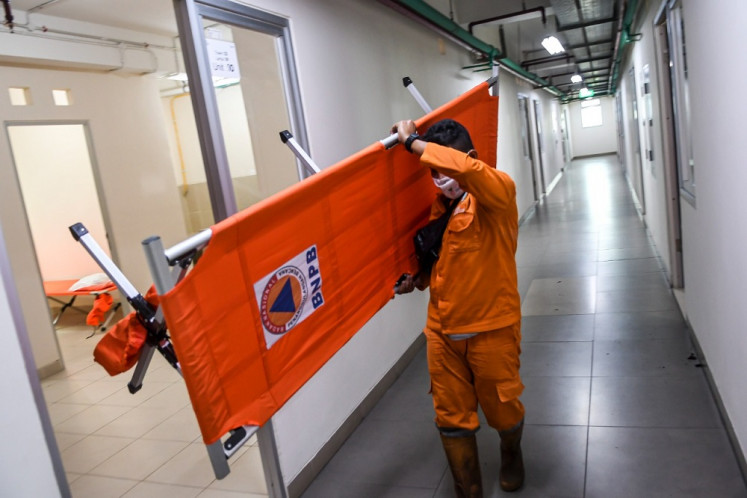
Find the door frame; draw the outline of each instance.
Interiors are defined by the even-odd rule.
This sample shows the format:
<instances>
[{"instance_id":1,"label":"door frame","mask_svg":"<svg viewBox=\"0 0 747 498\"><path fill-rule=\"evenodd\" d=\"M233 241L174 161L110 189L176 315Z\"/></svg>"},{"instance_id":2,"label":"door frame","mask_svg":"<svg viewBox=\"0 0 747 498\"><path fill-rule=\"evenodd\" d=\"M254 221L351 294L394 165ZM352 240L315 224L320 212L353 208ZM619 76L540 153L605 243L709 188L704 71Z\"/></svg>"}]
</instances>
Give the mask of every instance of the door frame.
<instances>
[{"instance_id":1,"label":"door frame","mask_svg":"<svg viewBox=\"0 0 747 498\"><path fill-rule=\"evenodd\" d=\"M666 10L669 0L663 0L659 11L653 20L654 42L656 59L655 64L658 86L659 106L662 140L662 160L666 199L667 221L667 232L670 263L670 285L676 289L685 289L684 275L680 199L680 186L675 137L674 111L672 95L671 76L669 68L669 45Z\"/></svg>"},{"instance_id":2,"label":"door frame","mask_svg":"<svg viewBox=\"0 0 747 498\"><path fill-rule=\"evenodd\" d=\"M533 196L535 202L539 201L540 197L538 193L537 174L535 167L534 155L532 149L533 145L531 137L531 128L529 112L529 104L530 100L528 96L522 94L518 94L520 120L521 124L522 140L522 151L524 162L528 161L531 171Z\"/></svg>"}]
</instances>

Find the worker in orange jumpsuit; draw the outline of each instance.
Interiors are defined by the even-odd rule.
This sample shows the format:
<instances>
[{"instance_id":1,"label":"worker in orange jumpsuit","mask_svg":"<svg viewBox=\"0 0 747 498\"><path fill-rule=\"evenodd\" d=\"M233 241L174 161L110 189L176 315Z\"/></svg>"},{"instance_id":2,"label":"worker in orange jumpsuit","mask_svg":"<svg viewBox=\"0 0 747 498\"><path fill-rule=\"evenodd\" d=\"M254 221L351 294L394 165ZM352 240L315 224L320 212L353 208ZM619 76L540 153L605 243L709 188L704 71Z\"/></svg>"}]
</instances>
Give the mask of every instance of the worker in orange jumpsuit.
<instances>
[{"instance_id":1,"label":"worker in orange jumpsuit","mask_svg":"<svg viewBox=\"0 0 747 498\"><path fill-rule=\"evenodd\" d=\"M477 404L481 406L489 425L499 431L501 439L500 485L504 491L514 491L523 485L524 469L520 445L525 409L519 398L524 388L519 375L520 325L521 316L515 259L518 233L518 216L514 181L508 175L478 160L468 132L462 125L452 120L443 120L432 125L422 137L418 135L414 121L400 121L391 129L410 152L419 156L421 165L430 168L434 182L443 192L432 206L431 219L439 217L446 209L442 198L459 200L449 219L438 258L429 273L422 271L416 276L406 275L396 289L399 294L430 286L430 298L425 330L429 370L437 424L459 496L482 497L481 477L475 435L479 427Z\"/></svg>"}]
</instances>

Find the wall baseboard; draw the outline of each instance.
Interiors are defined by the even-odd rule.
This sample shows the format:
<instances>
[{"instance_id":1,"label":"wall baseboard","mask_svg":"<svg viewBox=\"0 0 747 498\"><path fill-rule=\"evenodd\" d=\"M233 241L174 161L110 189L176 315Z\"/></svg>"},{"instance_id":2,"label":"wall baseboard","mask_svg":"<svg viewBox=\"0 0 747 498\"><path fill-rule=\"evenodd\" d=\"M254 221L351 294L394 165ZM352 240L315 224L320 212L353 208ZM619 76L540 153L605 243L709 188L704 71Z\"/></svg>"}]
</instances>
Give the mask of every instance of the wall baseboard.
<instances>
[{"instance_id":1,"label":"wall baseboard","mask_svg":"<svg viewBox=\"0 0 747 498\"><path fill-rule=\"evenodd\" d=\"M733 426L724 405L703 352L690 323L686 320L688 323L688 328L690 332L690 337L699 359L700 363L704 365L703 370L712 395L716 403L718 411L727 433L727 435L737 460L743 479L747 484L747 462L744 451L740 444Z\"/></svg>"},{"instance_id":2,"label":"wall baseboard","mask_svg":"<svg viewBox=\"0 0 747 498\"><path fill-rule=\"evenodd\" d=\"M42 380L63 370L64 370L64 365L61 359L58 359L50 363L41 367L37 368L37 374L39 379Z\"/></svg>"},{"instance_id":3,"label":"wall baseboard","mask_svg":"<svg viewBox=\"0 0 747 498\"><path fill-rule=\"evenodd\" d=\"M425 344L425 337L422 333L415 340L400 358L384 376L312 459L287 486L288 494L290 498L298 497L302 494L355 430L361 422L369 413L412 361Z\"/></svg>"}]
</instances>

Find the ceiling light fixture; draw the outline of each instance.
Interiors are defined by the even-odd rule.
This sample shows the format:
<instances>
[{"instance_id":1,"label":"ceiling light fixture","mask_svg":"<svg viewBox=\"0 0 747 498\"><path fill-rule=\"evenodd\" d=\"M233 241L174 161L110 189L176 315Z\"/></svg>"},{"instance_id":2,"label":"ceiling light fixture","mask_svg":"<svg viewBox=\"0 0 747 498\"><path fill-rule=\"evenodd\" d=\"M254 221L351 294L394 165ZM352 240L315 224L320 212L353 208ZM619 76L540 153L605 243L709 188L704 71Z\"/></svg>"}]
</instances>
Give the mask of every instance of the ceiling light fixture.
<instances>
[{"instance_id":1,"label":"ceiling light fixture","mask_svg":"<svg viewBox=\"0 0 747 498\"><path fill-rule=\"evenodd\" d=\"M552 55L560 53L565 52L565 50L560 42L557 38L553 36L549 36L542 40L542 46Z\"/></svg>"},{"instance_id":2,"label":"ceiling light fixture","mask_svg":"<svg viewBox=\"0 0 747 498\"><path fill-rule=\"evenodd\" d=\"M582 82L582 78L580 75L576 74L574 74L571 78L571 82L574 83L578 83Z\"/></svg>"}]
</instances>

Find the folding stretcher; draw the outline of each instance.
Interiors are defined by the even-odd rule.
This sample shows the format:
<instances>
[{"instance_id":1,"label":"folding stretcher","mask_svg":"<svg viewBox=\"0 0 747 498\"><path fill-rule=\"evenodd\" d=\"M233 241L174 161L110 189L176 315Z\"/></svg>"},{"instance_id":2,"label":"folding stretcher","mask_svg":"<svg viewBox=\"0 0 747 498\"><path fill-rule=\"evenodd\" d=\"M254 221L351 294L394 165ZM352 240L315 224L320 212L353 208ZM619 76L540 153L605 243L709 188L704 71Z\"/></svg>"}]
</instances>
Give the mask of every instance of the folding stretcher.
<instances>
[{"instance_id":1,"label":"folding stretcher","mask_svg":"<svg viewBox=\"0 0 747 498\"><path fill-rule=\"evenodd\" d=\"M128 389L134 394L140 389L146 371L156 349L185 379L216 478L224 478L230 471L227 460L253 433L272 432L270 416L379 309L392 298L392 285L403 271L414 271L411 237L427 218L435 191L428 173L421 168L416 158L403 150L387 151L399 142L395 133L280 194L165 250L159 237L151 237L142 242L160 304L155 308L131 284L79 222L69 229L129 301L146 333ZM425 127L442 117L464 119L489 132L472 138L494 163L497 131L497 98L484 96L498 78L494 77L468 93L466 100L443 106L418 122ZM380 181L399 188L396 199L386 203L368 197L353 203L362 185ZM256 230L257 223L292 217L299 230L290 237L273 226L271 230ZM310 173L321 171L285 130L280 136ZM349 254L340 254L354 239L366 237L366 246ZM312 217L323 222L322 234L313 233L305 228ZM312 316L300 316L303 306L323 309ZM342 209L333 211L324 196L335 197ZM385 157L374 169L369 156ZM367 237L372 229L386 232L373 239ZM345 233L328 233L336 222ZM384 195L386 188L376 188L373 195ZM323 290L320 262L325 261ZM359 224L355 221L371 214L375 215ZM295 326L304 331L285 334ZM353 270L362 278L348 278ZM222 292L214 292L216 279ZM486 123L475 124L488 115ZM345 301L344 310L336 301ZM383 220L391 226L379 226Z\"/></svg>"},{"instance_id":2,"label":"folding stretcher","mask_svg":"<svg viewBox=\"0 0 747 498\"><path fill-rule=\"evenodd\" d=\"M92 310L86 310L74 305L78 296L92 296L96 298L103 295L108 295L117 290L117 286L113 282L109 281L103 283L85 286L76 286L81 280L69 280L44 281L43 284L46 297L50 300L63 305L53 320L53 325L56 325L63 314L68 308L90 316ZM117 302L104 311L105 316L103 320L93 319L94 332L99 330L104 331L107 329L117 310L121 307L121 303Z\"/></svg>"}]
</instances>

